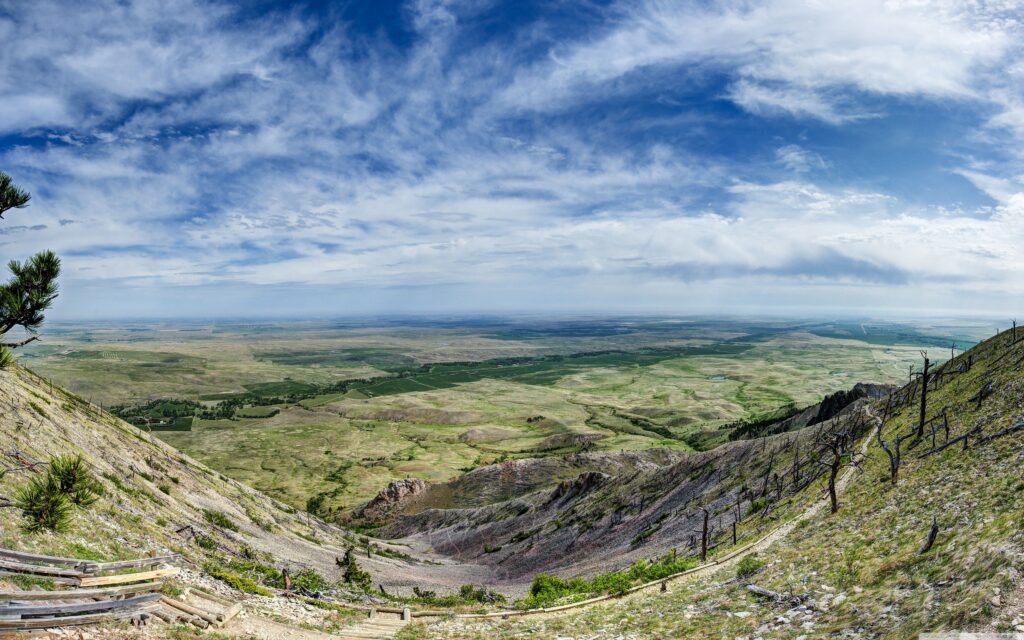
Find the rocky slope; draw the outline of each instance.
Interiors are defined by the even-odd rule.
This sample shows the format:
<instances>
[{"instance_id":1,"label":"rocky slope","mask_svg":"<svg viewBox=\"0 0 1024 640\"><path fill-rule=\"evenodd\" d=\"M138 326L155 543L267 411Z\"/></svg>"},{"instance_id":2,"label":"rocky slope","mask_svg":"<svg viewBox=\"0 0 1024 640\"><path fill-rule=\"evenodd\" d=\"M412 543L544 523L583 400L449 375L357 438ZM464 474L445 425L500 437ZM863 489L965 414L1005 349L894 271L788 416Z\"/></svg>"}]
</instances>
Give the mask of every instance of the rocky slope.
<instances>
[{"instance_id":1,"label":"rocky slope","mask_svg":"<svg viewBox=\"0 0 1024 640\"><path fill-rule=\"evenodd\" d=\"M824 638L902 639L937 630L1024 631L1024 474L1024 335L1005 332L933 370L928 385L925 435L919 439L921 380L894 392L892 406L878 400L869 408L881 439L861 440L866 456L859 464L835 514L824 508L792 527L747 563L671 586L668 593L646 592L615 602L558 616L478 623L452 621L417 630L421 637L468 638L564 637L634 639L656 637L761 638L797 639ZM776 516L772 528L788 521L783 508L747 516L748 527ZM901 464L893 483L890 460L880 442L894 451L897 435L901 440ZM803 493L821 495L820 478ZM927 543L934 525L934 544Z\"/></svg>"},{"instance_id":2,"label":"rocky slope","mask_svg":"<svg viewBox=\"0 0 1024 640\"><path fill-rule=\"evenodd\" d=\"M151 436L17 366L0 370L0 470L0 507L6 506L6 518L0 518L0 546L37 553L107 560L134 558L150 554L180 553L193 577L218 571L263 583L264 568L287 569L294 575L311 568L330 581L341 580L342 572L335 561L350 546L364 546L356 535L297 511L212 470ZM81 455L100 484L103 496L89 509L75 509L68 532L27 534L19 511L11 502L33 475L44 473L50 457L63 454ZM477 577L470 568L417 560L402 553L386 555L389 545L378 543L384 553L361 559L360 564L374 576L374 583L408 582L427 585L436 580L456 586Z\"/></svg>"},{"instance_id":3,"label":"rocky slope","mask_svg":"<svg viewBox=\"0 0 1024 640\"><path fill-rule=\"evenodd\" d=\"M755 537L788 511L809 499L801 492L823 470L809 461L817 429L798 430L807 423L822 424L837 416L864 429L863 407L881 388L868 385L858 386L784 422L776 435L728 443L708 452L684 453L662 450L608 454L585 454L506 462L478 469L443 484L395 482L358 514L385 525L374 534L395 539L418 550L430 549L459 562L489 567L489 582L520 594L536 573L553 572L563 576L587 576L615 569L671 551L685 556L696 554L701 543L704 509L708 511L709 540L712 547L731 541L733 520L741 520L737 536ZM750 521L751 512L770 512L773 517Z\"/></svg>"}]
</instances>

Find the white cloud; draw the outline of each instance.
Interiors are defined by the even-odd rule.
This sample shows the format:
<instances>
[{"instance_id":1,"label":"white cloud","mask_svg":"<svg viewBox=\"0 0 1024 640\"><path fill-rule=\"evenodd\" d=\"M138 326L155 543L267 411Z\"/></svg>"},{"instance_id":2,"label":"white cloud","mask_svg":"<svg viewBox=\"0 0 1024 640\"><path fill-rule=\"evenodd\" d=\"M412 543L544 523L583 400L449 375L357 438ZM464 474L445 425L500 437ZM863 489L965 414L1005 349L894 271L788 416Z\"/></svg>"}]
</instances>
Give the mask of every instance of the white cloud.
<instances>
[{"instance_id":1,"label":"white cloud","mask_svg":"<svg viewBox=\"0 0 1024 640\"><path fill-rule=\"evenodd\" d=\"M791 172L798 173L805 173L815 170L825 169L830 165L818 154L808 150L798 145L790 144L776 149L776 160Z\"/></svg>"},{"instance_id":2,"label":"white cloud","mask_svg":"<svg viewBox=\"0 0 1024 640\"><path fill-rule=\"evenodd\" d=\"M764 156L792 175L780 182L749 172L744 156L698 155L673 139L613 146L604 140L616 124L549 122L530 110L573 108L609 91L628 92L628 79L654 65L669 71L694 66L726 73L728 97L753 114L825 121L839 127L882 114L859 103L860 93L983 101L1003 106L989 127L1018 130L1013 89L992 90L984 72L1009 54L1012 28L988 8L929 2L756 2L619 4L616 21L598 36L557 46L549 60L523 68L505 44L484 43L459 51L460 23L474 3L420 1L409 6L410 23L419 33L408 51L362 41L342 24L323 31L290 14L238 24L224 4L185 0L63 4L48 0L19 5L17 29L0 19L7 46L0 50L0 127L39 141L6 150L0 159L37 196L31 208L16 213L20 228L0 238L5 255L24 255L46 245L63 253L71 281L194 286L292 285L370 287L470 285L492 290L513 282L540 289L554 280L621 291L673 291L678 283L815 283L900 288L904 282L939 289L963 282L983 290L1022 293L1021 187L1002 167L971 166L957 172L999 202L993 210L948 211L908 204L896 196L866 187L817 184L810 178L831 165L796 135L773 140ZM508 122L519 117L532 121L518 130Z\"/></svg>"},{"instance_id":3,"label":"white cloud","mask_svg":"<svg viewBox=\"0 0 1024 640\"><path fill-rule=\"evenodd\" d=\"M837 122L856 115L832 103L829 90L847 86L875 94L977 97L973 74L999 61L1014 43L1014 21L996 19L1001 13L985 3L861 1L855 2L809 2L802 0L767 0L760 2L681 3L652 1L622 4L623 20L603 36L578 44L569 44L553 55L551 61L520 74L502 97L503 103L523 108L551 108L563 103L575 94L597 91L600 84L654 66L709 65L734 69L738 78L730 93L743 106L761 114L770 109Z\"/></svg>"}]
</instances>

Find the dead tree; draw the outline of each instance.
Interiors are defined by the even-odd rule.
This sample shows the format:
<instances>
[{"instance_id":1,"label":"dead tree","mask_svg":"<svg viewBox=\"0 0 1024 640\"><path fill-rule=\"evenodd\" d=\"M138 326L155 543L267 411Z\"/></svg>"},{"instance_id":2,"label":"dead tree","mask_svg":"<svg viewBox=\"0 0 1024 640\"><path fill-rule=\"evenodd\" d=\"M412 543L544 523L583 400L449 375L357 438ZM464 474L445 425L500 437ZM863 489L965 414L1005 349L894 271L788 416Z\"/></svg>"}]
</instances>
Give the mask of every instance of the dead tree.
<instances>
[{"instance_id":1,"label":"dead tree","mask_svg":"<svg viewBox=\"0 0 1024 640\"><path fill-rule=\"evenodd\" d=\"M773 448L770 454L769 459L765 473L762 486L759 497L763 497L766 496L769 488L769 482L773 469L774 462L776 454L776 449Z\"/></svg>"},{"instance_id":2,"label":"dead tree","mask_svg":"<svg viewBox=\"0 0 1024 640\"><path fill-rule=\"evenodd\" d=\"M836 485L837 478L844 464L852 436L848 429L839 427L838 420L833 420L830 428L820 428L815 437L815 445L819 452L815 462L826 469L828 476L828 489L832 513L837 513L839 506Z\"/></svg>"},{"instance_id":3,"label":"dead tree","mask_svg":"<svg viewBox=\"0 0 1024 640\"><path fill-rule=\"evenodd\" d=\"M705 562L707 557L708 543L708 534L709 512L706 507L701 507L703 514L703 518L701 542L701 561Z\"/></svg>"},{"instance_id":4,"label":"dead tree","mask_svg":"<svg viewBox=\"0 0 1024 640\"><path fill-rule=\"evenodd\" d=\"M734 546L737 544L737 520L734 519L734 520L732 524L732 542Z\"/></svg>"},{"instance_id":5,"label":"dead tree","mask_svg":"<svg viewBox=\"0 0 1024 640\"><path fill-rule=\"evenodd\" d=\"M902 435L897 434L891 449L882 438L881 433L881 428L876 433L877 440L880 446L887 455L889 459L890 471L890 481L894 487L898 481L898 475L901 462L901 453Z\"/></svg>"},{"instance_id":6,"label":"dead tree","mask_svg":"<svg viewBox=\"0 0 1024 640\"><path fill-rule=\"evenodd\" d=\"M976 401L977 405L976 408L980 409L984 400L994 392L994 386L991 380L985 382L978 392L969 398L969 401Z\"/></svg>"},{"instance_id":7,"label":"dead tree","mask_svg":"<svg viewBox=\"0 0 1024 640\"><path fill-rule=\"evenodd\" d=\"M798 489L800 482L800 475L801 465L800 461L799 436L794 439L794 450L792 468L792 482L794 492Z\"/></svg>"},{"instance_id":8,"label":"dead tree","mask_svg":"<svg viewBox=\"0 0 1024 640\"><path fill-rule=\"evenodd\" d=\"M921 353L924 360L924 367L921 376L921 396L919 422L917 436L919 439L924 437L924 430L926 417L927 401L927 393L929 377L929 368L930 362L927 356L927 352L923 351Z\"/></svg>"},{"instance_id":9,"label":"dead tree","mask_svg":"<svg viewBox=\"0 0 1024 640\"><path fill-rule=\"evenodd\" d=\"M939 532L939 527L937 522L937 518L933 516L933 522L926 540L919 552L921 554L927 553L933 546Z\"/></svg>"}]
</instances>

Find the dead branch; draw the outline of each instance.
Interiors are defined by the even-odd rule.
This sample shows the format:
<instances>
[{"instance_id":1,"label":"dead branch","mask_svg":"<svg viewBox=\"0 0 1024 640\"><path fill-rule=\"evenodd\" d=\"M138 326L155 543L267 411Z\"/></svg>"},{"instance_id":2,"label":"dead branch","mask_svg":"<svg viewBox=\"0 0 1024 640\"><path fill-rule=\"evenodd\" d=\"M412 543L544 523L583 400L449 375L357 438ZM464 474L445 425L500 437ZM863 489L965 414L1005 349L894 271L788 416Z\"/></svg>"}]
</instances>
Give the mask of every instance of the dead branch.
<instances>
[{"instance_id":1,"label":"dead branch","mask_svg":"<svg viewBox=\"0 0 1024 640\"><path fill-rule=\"evenodd\" d=\"M39 339L39 336L33 336L20 342L10 343L0 343L0 347L11 348L19 348Z\"/></svg>"},{"instance_id":2,"label":"dead branch","mask_svg":"<svg viewBox=\"0 0 1024 640\"><path fill-rule=\"evenodd\" d=\"M1016 432L1024 429L1024 419L1014 425L996 433L980 438L978 442L981 443L986 443L990 441Z\"/></svg>"},{"instance_id":3,"label":"dead branch","mask_svg":"<svg viewBox=\"0 0 1024 640\"><path fill-rule=\"evenodd\" d=\"M977 401L977 409L981 409L982 402L994 392L994 385L992 381L987 381L979 390L979 391L969 398L969 401Z\"/></svg>"},{"instance_id":4,"label":"dead branch","mask_svg":"<svg viewBox=\"0 0 1024 640\"><path fill-rule=\"evenodd\" d=\"M752 584L748 584L746 588L752 593L758 596L772 600L778 603L790 602L796 604L803 602L801 597L794 595L789 595L774 591Z\"/></svg>"},{"instance_id":5,"label":"dead branch","mask_svg":"<svg viewBox=\"0 0 1024 640\"><path fill-rule=\"evenodd\" d=\"M933 522L927 538L924 544L920 550L919 554L927 553L933 546L939 532L939 527L937 522L937 518L933 516Z\"/></svg>"},{"instance_id":6,"label":"dead branch","mask_svg":"<svg viewBox=\"0 0 1024 640\"><path fill-rule=\"evenodd\" d=\"M981 432L981 426L974 428L967 432L939 446L920 454L918 457L923 458L942 451L947 448L957 443L957 442L966 441L972 436Z\"/></svg>"}]
</instances>

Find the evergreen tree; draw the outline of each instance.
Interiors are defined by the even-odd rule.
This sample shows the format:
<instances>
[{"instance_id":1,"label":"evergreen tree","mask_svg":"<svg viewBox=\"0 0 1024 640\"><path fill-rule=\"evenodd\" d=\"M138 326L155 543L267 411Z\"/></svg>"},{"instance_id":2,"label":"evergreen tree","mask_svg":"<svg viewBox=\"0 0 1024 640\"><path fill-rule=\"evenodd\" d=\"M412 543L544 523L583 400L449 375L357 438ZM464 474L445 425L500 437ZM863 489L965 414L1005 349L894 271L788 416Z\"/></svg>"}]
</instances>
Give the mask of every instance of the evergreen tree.
<instances>
[{"instance_id":1,"label":"evergreen tree","mask_svg":"<svg viewBox=\"0 0 1024 640\"><path fill-rule=\"evenodd\" d=\"M372 585L372 579L369 573L363 570L358 564L355 557L354 548L350 546L347 548L343 559L336 559L336 564L343 569L343 581L347 584L354 586L364 591L369 589Z\"/></svg>"},{"instance_id":2,"label":"evergreen tree","mask_svg":"<svg viewBox=\"0 0 1024 640\"><path fill-rule=\"evenodd\" d=\"M51 251L43 251L22 262L13 259L7 264L12 276L9 281L0 285L0 368L11 362L10 349L20 347L37 339L36 332L44 320L43 312L51 306L58 293L57 279L60 272L60 259ZM10 210L24 208L32 197L29 193L13 184L12 179L8 174L0 172L0 219ZM20 327L30 335L26 339L16 342L3 342L3 336L14 327Z\"/></svg>"}]
</instances>

